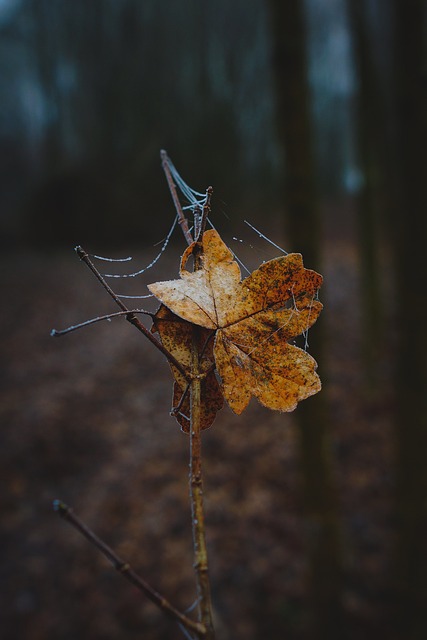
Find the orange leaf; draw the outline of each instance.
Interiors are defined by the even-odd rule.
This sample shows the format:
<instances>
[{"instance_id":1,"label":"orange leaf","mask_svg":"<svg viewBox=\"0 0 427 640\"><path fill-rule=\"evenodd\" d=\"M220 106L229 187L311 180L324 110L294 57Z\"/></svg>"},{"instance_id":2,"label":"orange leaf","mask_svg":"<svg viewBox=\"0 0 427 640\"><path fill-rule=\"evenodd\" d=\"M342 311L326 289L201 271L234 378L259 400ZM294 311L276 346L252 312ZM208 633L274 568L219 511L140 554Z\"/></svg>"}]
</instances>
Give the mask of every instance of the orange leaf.
<instances>
[{"instance_id":1,"label":"orange leaf","mask_svg":"<svg viewBox=\"0 0 427 640\"><path fill-rule=\"evenodd\" d=\"M321 387L320 380L315 371L317 365L314 359L303 350L289 344L289 340L305 332L316 320L323 306L315 298L323 279L318 273L304 268L301 254L291 254L266 262L241 282L240 270L233 256L216 231L210 230L203 234L200 269L191 273L185 266L196 245L189 246L182 258L179 280L160 282L149 285L150 291L177 316L189 322L216 332L213 351L217 371L221 379L224 396L233 412L241 414L253 394L264 406L283 411L292 411L299 401L319 391Z\"/></svg>"}]
</instances>

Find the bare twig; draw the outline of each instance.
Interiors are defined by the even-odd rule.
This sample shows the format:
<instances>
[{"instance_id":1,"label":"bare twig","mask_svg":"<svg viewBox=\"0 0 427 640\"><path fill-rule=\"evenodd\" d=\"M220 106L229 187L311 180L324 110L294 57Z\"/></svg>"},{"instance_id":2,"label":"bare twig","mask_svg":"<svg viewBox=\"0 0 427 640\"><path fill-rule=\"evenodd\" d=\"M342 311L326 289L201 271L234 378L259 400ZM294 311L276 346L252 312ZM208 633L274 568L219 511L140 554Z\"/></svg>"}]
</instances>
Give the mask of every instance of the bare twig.
<instances>
[{"instance_id":1,"label":"bare twig","mask_svg":"<svg viewBox=\"0 0 427 640\"><path fill-rule=\"evenodd\" d=\"M175 416L179 414L180 412L184 402L187 395L190 391L191 384L187 383L186 387L182 393L181 397L177 405L178 406L173 407L172 406L171 415Z\"/></svg>"},{"instance_id":2,"label":"bare twig","mask_svg":"<svg viewBox=\"0 0 427 640\"><path fill-rule=\"evenodd\" d=\"M65 335L81 328L83 328L92 324L106 320L109 320L115 317L119 317L130 313L134 314L139 313L153 317L153 314L147 311L135 309L130 311L122 311L108 314L87 320L81 323L67 327L66 329L60 330L52 329L50 335L53 337L59 337Z\"/></svg>"},{"instance_id":3,"label":"bare twig","mask_svg":"<svg viewBox=\"0 0 427 640\"><path fill-rule=\"evenodd\" d=\"M163 168L168 184L172 199L173 200L178 217L178 222L180 225L188 245L193 244L193 239L188 226L188 221L184 215L177 193L175 184L172 177L169 166L169 158L167 153L165 150L161 150L160 154Z\"/></svg>"},{"instance_id":4,"label":"bare twig","mask_svg":"<svg viewBox=\"0 0 427 640\"><path fill-rule=\"evenodd\" d=\"M212 612L205 531L203 497L201 443L201 414L202 406L201 383L203 377L200 365L200 356L198 334L199 329L194 324L192 337L191 376L189 387L190 391L190 472L189 479L193 539L194 561L194 567L196 575L199 615L199 621L206 630L205 640L215 640L212 616ZM202 268L201 257L202 245L201 240L210 210L212 186L206 190L206 200L201 214L199 207L195 207L194 212L195 221L194 230L195 240L193 248L194 270ZM173 200L181 221L181 227L185 238L190 246L194 243L188 228L187 221L184 217L176 194L176 190L169 170L168 157L165 151L161 151L162 162ZM188 389L183 392L177 411Z\"/></svg>"},{"instance_id":5,"label":"bare twig","mask_svg":"<svg viewBox=\"0 0 427 640\"><path fill-rule=\"evenodd\" d=\"M215 636L212 618L212 610L208 569L208 561L205 534L203 499L201 444L201 405L202 401L199 354L198 328L193 326L192 357L192 371L193 377L190 390L191 407L190 414L190 492L194 553L194 567L196 572L199 610L199 620L206 629L206 640L214 640Z\"/></svg>"},{"instance_id":6,"label":"bare twig","mask_svg":"<svg viewBox=\"0 0 427 640\"><path fill-rule=\"evenodd\" d=\"M150 341L180 372L188 381L190 377L189 373L185 367L165 348L143 324L137 317L134 311L130 310L114 292L97 269L91 260L88 254L81 246L77 246L75 249L79 257L89 268L116 303L126 314L126 319L147 337Z\"/></svg>"},{"instance_id":7,"label":"bare twig","mask_svg":"<svg viewBox=\"0 0 427 640\"><path fill-rule=\"evenodd\" d=\"M75 250L80 259L88 266L95 276L120 308L124 311L130 311L118 296L114 292L94 265L90 258L88 253L80 246L76 246Z\"/></svg>"},{"instance_id":8,"label":"bare twig","mask_svg":"<svg viewBox=\"0 0 427 640\"><path fill-rule=\"evenodd\" d=\"M55 510L93 544L94 544L123 576L138 588L162 610L177 621L189 632L196 634L198 639L215 640L212 618L212 612L205 531L203 501L201 446L201 426L202 406L201 383L206 374L201 370L198 326L193 327L191 371L187 370L153 335L135 315L141 310L129 310L121 298L117 296L94 265L89 256L81 246L77 246L76 251L79 257L89 268L121 310L118 315L125 315L128 321L146 336L180 372L186 379L189 385L182 397L190 390L190 487L194 556L194 566L196 574L199 614L199 621L195 622L173 607L169 602L133 571L129 564L125 562L84 523L76 516L68 506L59 500L54 502ZM198 208L198 220L195 244L188 226L188 222L183 213L170 170L167 153L162 150L161 155L163 167L185 239L189 245L193 245L194 269L201 269L202 237L210 210L212 187L207 188L202 214ZM83 325L77 325L61 332L54 331L52 335L60 335ZM89 324L102 318L97 318L82 324ZM202 350L206 348L207 341Z\"/></svg>"},{"instance_id":9,"label":"bare twig","mask_svg":"<svg viewBox=\"0 0 427 640\"><path fill-rule=\"evenodd\" d=\"M63 518L71 524L103 554L111 563L117 571L123 575L127 580L137 587L140 591L169 616L173 618L190 631L197 634L199 638L207 637L205 627L201 624L192 620L179 611L174 607L160 594L135 572L128 563L123 560L103 541L79 518L75 515L71 508L63 502L59 500L54 500L54 508L59 514Z\"/></svg>"}]
</instances>

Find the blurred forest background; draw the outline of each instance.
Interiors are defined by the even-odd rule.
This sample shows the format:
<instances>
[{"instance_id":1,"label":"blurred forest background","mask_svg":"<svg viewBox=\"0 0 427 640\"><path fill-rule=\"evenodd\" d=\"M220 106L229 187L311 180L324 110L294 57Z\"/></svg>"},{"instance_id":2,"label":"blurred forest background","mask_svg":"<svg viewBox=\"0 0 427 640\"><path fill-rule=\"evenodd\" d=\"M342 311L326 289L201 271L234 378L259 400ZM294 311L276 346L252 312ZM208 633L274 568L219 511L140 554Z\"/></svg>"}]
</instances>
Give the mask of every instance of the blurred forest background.
<instances>
[{"instance_id":1,"label":"blurred forest background","mask_svg":"<svg viewBox=\"0 0 427 640\"><path fill-rule=\"evenodd\" d=\"M310 351L317 360L325 389L290 415L275 415L254 403L240 419L225 408L205 436L206 502L213 596L219 638L314 640L359 639L424 640L427 636L427 308L427 94L426 3L422 0L185 0L0 0L0 219L2 295L1 488L2 507L0 589L2 638L28 640L113 640L120 638L182 638L182 632L119 578L76 533L51 513L52 498L62 498L178 607L187 608L194 599L187 489L187 439L168 415L171 391L167 364L124 322L100 325L53 342L48 332L114 309L70 250L77 243L100 254L132 252L139 266L153 260L175 214L158 158L164 147L187 182L199 191L214 185L212 221L251 268L278 253L243 224L245 218L289 251L302 251L306 266L325 274L323 318L310 333ZM159 263L140 280L120 281L120 293L146 293L145 283L175 277L184 243L177 231Z\"/></svg>"}]
</instances>

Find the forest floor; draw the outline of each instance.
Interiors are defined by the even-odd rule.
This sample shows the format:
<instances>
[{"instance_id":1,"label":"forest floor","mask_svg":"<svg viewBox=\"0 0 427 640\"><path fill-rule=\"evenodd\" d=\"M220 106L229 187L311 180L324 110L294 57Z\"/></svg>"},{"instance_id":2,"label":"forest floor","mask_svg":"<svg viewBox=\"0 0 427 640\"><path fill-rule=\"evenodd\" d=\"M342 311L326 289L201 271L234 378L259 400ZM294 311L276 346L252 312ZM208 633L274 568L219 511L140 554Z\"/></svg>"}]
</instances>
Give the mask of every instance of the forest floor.
<instances>
[{"instance_id":1,"label":"forest floor","mask_svg":"<svg viewBox=\"0 0 427 640\"><path fill-rule=\"evenodd\" d=\"M174 622L167 619L134 588L125 582L73 528L53 514L52 500L62 499L142 575L179 608L188 609L195 599L188 497L188 438L170 416L171 378L167 363L143 337L122 319L102 323L54 340L49 335L51 327L60 328L116 309L93 277L70 251L70 255L27 253L3 256L0 271L4 306L1 320L2 350L1 423L2 445L0 454L2 514L1 535L0 629L3 640L107 640L130 639L171 640L184 637ZM205 501L213 597L219 639L272 640L307 640L307 569L298 459L298 431L294 415L269 412L254 401L240 418L225 407L204 436ZM369 396L361 360L361 322L357 254L352 246L337 242L325 252L324 320L327 328L326 362L318 364L330 413L331 456L338 495L344 559L343 598L350 640L391 637L389 583L394 536L392 504L393 475L390 394L387 390L386 362L379 371L378 392ZM176 277L178 249L171 248L144 282ZM113 283L117 291L136 290L136 281ZM152 256L140 255L138 262L146 263Z\"/></svg>"}]
</instances>

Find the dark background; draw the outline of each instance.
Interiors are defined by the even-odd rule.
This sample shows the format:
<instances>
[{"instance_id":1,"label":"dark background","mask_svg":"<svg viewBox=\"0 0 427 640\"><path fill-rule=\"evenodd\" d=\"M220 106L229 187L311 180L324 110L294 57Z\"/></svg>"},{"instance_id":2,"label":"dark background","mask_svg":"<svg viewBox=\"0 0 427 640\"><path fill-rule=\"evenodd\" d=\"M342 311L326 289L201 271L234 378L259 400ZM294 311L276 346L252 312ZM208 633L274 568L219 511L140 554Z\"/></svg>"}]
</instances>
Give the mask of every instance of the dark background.
<instances>
[{"instance_id":1,"label":"dark background","mask_svg":"<svg viewBox=\"0 0 427 640\"><path fill-rule=\"evenodd\" d=\"M60 497L173 603L184 610L194 599L187 475L188 440L170 416L171 378L162 356L125 322L102 323L53 341L48 332L116 309L71 249L79 242L90 252L135 258L116 269L121 272L148 265L158 253L175 215L160 163L159 150L165 147L185 180L199 192L213 184L212 222L250 270L278 252L244 224L245 218L287 251L302 251L306 266L323 272L323 318L309 334L310 351L318 361L324 390L289 415L273 414L254 402L240 418L225 408L204 436L206 507L213 597L218 638L317 640L375 638L420 640L427 637L427 468L426 223L427 147L426 6L421 0L309 0L271 1L4 0L0 1L0 221L2 304L1 446L2 504L0 591L2 638L50 639L183 638L181 631L119 577L86 541L52 512L52 500ZM146 294L146 283L175 277L185 243L178 229L156 266L139 278L110 282L119 293Z\"/></svg>"}]
</instances>

